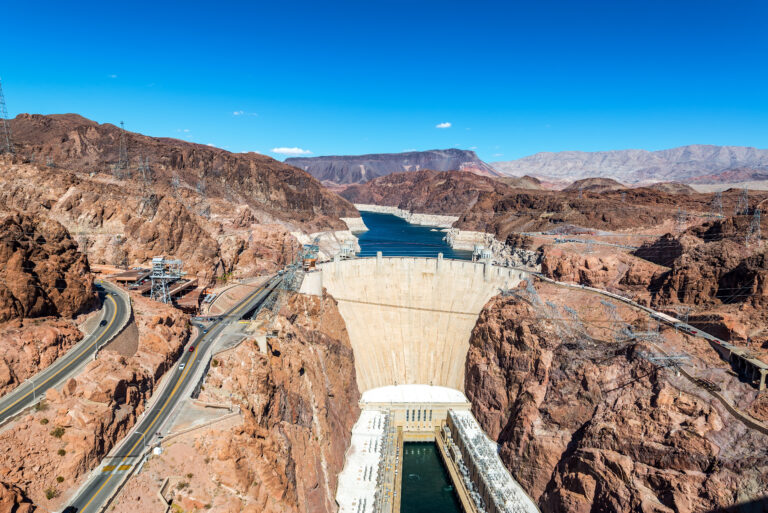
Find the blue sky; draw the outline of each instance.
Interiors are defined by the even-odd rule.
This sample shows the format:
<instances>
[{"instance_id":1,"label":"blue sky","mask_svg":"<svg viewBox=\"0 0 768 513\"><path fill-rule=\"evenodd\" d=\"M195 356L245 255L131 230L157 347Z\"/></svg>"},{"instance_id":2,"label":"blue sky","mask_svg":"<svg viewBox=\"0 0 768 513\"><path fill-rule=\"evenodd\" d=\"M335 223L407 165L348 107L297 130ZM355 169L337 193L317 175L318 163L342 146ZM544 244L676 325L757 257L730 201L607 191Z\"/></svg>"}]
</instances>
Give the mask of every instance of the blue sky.
<instances>
[{"instance_id":1,"label":"blue sky","mask_svg":"<svg viewBox=\"0 0 768 513\"><path fill-rule=\"evenodd\" d=\"M476 150L485 161L508 160L543 151L639 148L654 150L694 143L744 145L768 148L768 2L617 0L606 2L533 0L525 1L359 1L347 2L7 2L2 13L7 20L0 34L0 71L10 114L75 112L103 123L125 121L127 129L152 135L175 137L237 151L257 151L284 159L272 149L301 149L314 155L371 153L454 147Z\"/></svg>"}]
</instances>

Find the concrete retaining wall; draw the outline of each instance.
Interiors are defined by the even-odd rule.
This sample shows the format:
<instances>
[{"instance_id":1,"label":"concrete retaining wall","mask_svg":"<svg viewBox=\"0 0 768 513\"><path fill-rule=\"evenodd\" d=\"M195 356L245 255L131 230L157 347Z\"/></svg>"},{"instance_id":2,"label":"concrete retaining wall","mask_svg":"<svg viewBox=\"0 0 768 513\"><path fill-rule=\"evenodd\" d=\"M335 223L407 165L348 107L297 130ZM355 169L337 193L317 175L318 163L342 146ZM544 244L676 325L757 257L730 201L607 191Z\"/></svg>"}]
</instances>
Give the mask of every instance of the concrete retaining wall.
<instances>
[{"instance_id":1,"label":"concrete retaining wall","mask_svg":"<svg viewBox=\"0 0 768 513\"><path fill-rule=\"evenodd\" d=\"M358 386L361 392L382 386L398 384L430 384L464 390L464 369L471 331L483 306L503 288L516 287L526 272L465 261L407 257L403 258L364 258L321 264L323 285L338 302L340 312L345 321L354 352Z\"/></svg>"}]
</instances>

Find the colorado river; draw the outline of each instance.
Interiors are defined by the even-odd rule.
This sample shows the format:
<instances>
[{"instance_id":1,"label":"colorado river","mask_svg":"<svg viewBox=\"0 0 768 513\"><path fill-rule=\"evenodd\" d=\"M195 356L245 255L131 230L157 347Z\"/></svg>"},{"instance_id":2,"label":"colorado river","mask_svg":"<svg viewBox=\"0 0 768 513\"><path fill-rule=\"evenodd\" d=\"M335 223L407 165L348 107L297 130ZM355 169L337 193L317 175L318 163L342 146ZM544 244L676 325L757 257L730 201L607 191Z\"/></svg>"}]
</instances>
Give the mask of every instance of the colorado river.
<instances>
[{"instance_id":1,"label":"colorado river","mask_svg":"<svg viewBox=\"0 0 768 513\"><path fill-rule=\"evenodd\" d=\"M369 230L358 235L361 250L359 256L366 257L375 256L377 251L382 251L384 256L402 256L435 257L442 252L445 258L462 259L471 259L471 251L453 250L443 239L445 232L438 228L410 224L401 218L394 215L369 212L362 211L361 216Z\"/></svg>"}]
</instances>

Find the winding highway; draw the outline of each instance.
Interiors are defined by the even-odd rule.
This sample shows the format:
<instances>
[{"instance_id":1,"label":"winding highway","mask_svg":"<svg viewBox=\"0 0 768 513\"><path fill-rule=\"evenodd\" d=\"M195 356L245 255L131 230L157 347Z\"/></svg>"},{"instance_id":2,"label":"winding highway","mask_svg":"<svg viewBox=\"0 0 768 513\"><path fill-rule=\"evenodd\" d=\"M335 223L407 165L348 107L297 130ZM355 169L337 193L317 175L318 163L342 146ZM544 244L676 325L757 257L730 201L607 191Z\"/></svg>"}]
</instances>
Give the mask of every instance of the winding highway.
<instances>
[{"instance_id":1,"label":"winding highway","mask_svg":"<svg viewBox=\"0 0 768 513\"><path fill-rule=\"evenodd\" d=\"M221 332L232 322L236 322L249 312L262 304L283 279L277 275L258 289L237 305L223 315L213 318L212 322L198 326L199 334L186 349L179 360L168 373L166 381L161 390L153 397L144 414L130 432L99 465L70 500L63 513L94 513L102 510L119 490L124 480L141 460L158 435L160 430L173 414L175 409L189 394L197 379L192 378L198 370L205 370L211 357L210 349Z\"/></svg>"},{"instance_id":2,"label":"winding highway","mask_svg":"<svg viewBox=\"0 0 768 513\"><path fill-rule=\"evenodd\" d=\"M126 296L122 295L114 285L104 282L98 286L104 294L102 314L99 326L89 335L85 337L51 365L23 383L11 392L0 398L0 425L34 404L43 397L48 389L61 385L68 379L79 372L86 363L92 360L99 347L118 333L130 316L130 303Z\"/></svg>"}]
</instances>

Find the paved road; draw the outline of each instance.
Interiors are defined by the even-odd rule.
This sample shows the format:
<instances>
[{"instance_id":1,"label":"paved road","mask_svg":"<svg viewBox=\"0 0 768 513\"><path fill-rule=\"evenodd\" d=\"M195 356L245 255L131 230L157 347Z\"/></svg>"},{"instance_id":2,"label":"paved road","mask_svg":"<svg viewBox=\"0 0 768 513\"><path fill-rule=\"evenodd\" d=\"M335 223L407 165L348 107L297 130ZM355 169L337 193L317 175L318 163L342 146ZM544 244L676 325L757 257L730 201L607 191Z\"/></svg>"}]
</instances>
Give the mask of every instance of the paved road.
<instances>
[{"instance_id":1,"label":"paved road","mask_svg":"<svg viewBox=\"0 0 768 513\"><path fill-rule=\"evenodd\" d=\"M104 459L70 501L64 513L94 513L99 511L113 496L119 489L125 473L130 471L133 465L139 463L145 452L152 443L161 426L171 417L176 406L187 397L192 382L191 377L200 366L206 366L210 357L209 350L220 333L230 322L236 322L245 314L262 303L281 281L281 277L275 277L255 291L231 310L216 318L189 346L195 349L186 351L172 370L158 397L152 397L152 403L138 423L109 456Z\"/></svg>"},{"instance_id":2,"label":"paved road","mask_svg":"<svg viewBox=\"0 0 768 513\"><path fill-rule=\"evenodd\" d=\"M43 396L48 389L61 385L80 370L86 363L92 359L99 346L117 333L130 314L130 304L125 298L117 293L114 285L105 282L100 286L106 295L104 299L101 321L105 325L99 325L92 334L85 337L51 365L0 399L0 424L32 405Z\"/></svg>"}]
</instances>

